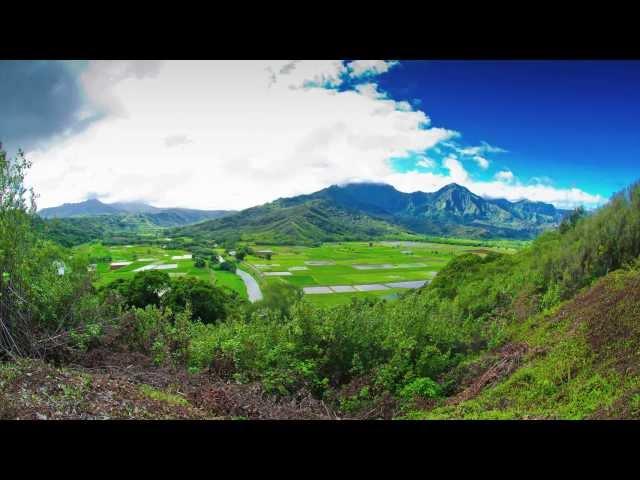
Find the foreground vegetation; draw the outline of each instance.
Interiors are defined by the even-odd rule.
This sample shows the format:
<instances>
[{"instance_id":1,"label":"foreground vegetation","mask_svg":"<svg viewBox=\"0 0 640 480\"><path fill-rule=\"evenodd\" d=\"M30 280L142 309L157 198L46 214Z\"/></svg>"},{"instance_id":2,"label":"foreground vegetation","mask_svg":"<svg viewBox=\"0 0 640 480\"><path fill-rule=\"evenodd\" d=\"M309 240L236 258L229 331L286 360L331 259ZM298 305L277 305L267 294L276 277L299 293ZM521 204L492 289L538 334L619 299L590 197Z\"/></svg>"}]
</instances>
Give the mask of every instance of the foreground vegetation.
<instances>
[{"instance_id":1,"label":"foreground vegetation","mask_svg":"<svg viewBox=\"0 0 640 480\"><path fill-rule=\"evenodd\" d=\"M40 405L36 399L30 408L20 393L39 386L24 379L26 374L54 367L21 359L37 357L92 370L54 370L59 374L95 381L97 367L113 381L113 365L137 365L140 376L118 376L136 387L121 395L172 405L165 415L178 417L317 418L634 418L640 417L640 334L640 184L615 196L607 206L589 215L578 209L556 230L541 234L531 245L515 253L460 254L449 261L429 285L391 302L369 298L327 308L310 304L294 290L276 284L263 301L248 305L230 296L220 296L214 284L205 288L196 280L175 279L150 271L112 288L95 290L85 261L29 229L33 212L25 198L21 175L28 164L18 161L9 166L2 156L0 174L3 203L0 212L0 266L2 270L2 349L4 357L0 385L0 416L25 417ZM241 398L252 408L240 411L218 399ZM153 371L172 379L153 385L143 379ZM190 387L183 403L170 383ZM220 308L212 313L205 308L213 297ZM63 261L70 267L60 276L57 263ZM188 409L184 416L179 416L174 408ZM283 405L296 405L292 410L283 410Z\"/></svg>"}]
</instances>

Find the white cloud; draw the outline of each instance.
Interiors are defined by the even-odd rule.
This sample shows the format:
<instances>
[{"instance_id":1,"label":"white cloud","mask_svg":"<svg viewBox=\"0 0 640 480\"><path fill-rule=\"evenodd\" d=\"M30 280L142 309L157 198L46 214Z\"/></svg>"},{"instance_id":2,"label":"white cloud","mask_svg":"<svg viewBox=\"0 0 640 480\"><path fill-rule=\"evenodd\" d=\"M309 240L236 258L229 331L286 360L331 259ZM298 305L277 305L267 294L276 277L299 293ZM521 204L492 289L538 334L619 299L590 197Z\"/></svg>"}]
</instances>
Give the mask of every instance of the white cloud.
<instances>
[{"instance_id":1,"label":"white cloud","mask_svg":"<svg viewBox=\"0 0 640 480\"><path fill-rule=\"evenodd\" d=\"M143 79L157 75L163 62L152 60L145 61L117 60L107 60L97 62L90 62L88 67L80 77L80 81L88 98L95 106L111 115L126 115L126 108L113 91L114 86L128 79ZM86 111L82 115L89 115Z\"/></svg>"},{"instance_id":2,"label":"white cloud","mask_svg":"<svg viewBox=\"0 0 640 480\"><path fill-rule=\"evenodd\" d=\"M375 76L386 72L399 63L396 61L372 60L356 60L348 63L349 76L356 77Z\"/></svg>"},{"instance_id":3,"label":"white cloud","mask_svg":"<svg viewBox=\"0 0 640 480\"><path fill-rule=\"evenodd\" d=\"M401 173L394 173L383 179L403 192L423 191L428 192L435 191L452 182L462 185L478 195L488 198L504 198L511 201L517 201L525 199L550 203L559 208L570 209L582 204L588 208L596 207L604 203L606 199L599 195L593 195L576 188L563 189L537 183L523 186L516 178L513 182L506 183L498 180L486 181L473 180L458 160L450 156L445 162L445 166L449 171L448 175L429 172L423 173L416 171Z\"/></svg>"},{"instance_id":4,"label":"white cloud","mask_svg":"<svg viewBox=\"0 0 640 480\"><path fill-rule=\"evenodd\" d=\"M431 127L429 116L404 101L394 100L378 89L374 75L388 70L394 63L389 62L291 61L171 61L146 63L128 62L92 62L81 78L90 100L109 114L80 133L66 137L49 147L26 153L34 164L27 180L40 194L40 208L86 199L88 192L109 192L104 201L145 200L158 206L185 206L194 208L241 209L284 197L316 191L332 184L367 180L387 182L404 191L432 191L454 181L481 195L515 200L525 198L549 202L564 207L597 205L605 200L577 189L563 189L541 184L523 185L516 181L476 181L464 167L463 160L502 150L485 143L444 159L443 166L449 173L396 172L388 160L427 152L416 164L427 169L435 166L427 153L460 136L453 130ZM368 79L353 89L337 89L348 74Z\"/></svg>"},{"instance_id":5,"label":"white cloud","mask_svg":"<svg viewBox=\"0 0 640 480\"><path fill-rule=\"evenodd\" d=\"M373 83L363 83L355 86L356 91L369 98L375 99L382 98L386 98L386 94L383 92L379 92L377 84Z\"/></svg>"},{"instance_id":6,"label":"white cloud","mask_svg":"<svg viewBox=\"0 0 640 480\"><path fill-rule=\"evenodd\" d=\"M435 167L436 163L433 159L423 156L418 156L418 160L416 163L417 166L421 166L421 167L429 169Z\"/></svg>"},{"instance_id":7,"label":"white cloud","mask_svg":"<svg viewBox=\"0 0 640 480\"><path fill-rule=\"evenodd\" d=\"M484 170L488 169L491 161L485 156L490 153L504 153L508 151L505 149L491 145L482 140L481 145L475 146L468 146L462 147L454 142L449 142L444 145L452 149L462 156L468 157L475 161L480 168Z\"/></svg>"},{"instance_id":8,"label":"white cloud","mask_svg":"<svg viewBox=\"0 0 640 480\"><path fill-rule=\"evenodd\" d=\"M179 135L172 135L165 137L164 142L165 146L168 148L174 147L187 144L192 142L187 135L177 134Z\"/></svg>"},{"instance_id":9,"label":"white cloud","mask_svg":"<svg viewBox=\"0 0 640 480\"><path fill-rule=\"evenodd\" d=\"M281 197L310 192L348 179L382 179L393 171L388 159L426 150L456 135L454 131L429 127L430 120L422 111L410 109L403 103L378 95L376 85L343 91L325 87L327 83L335 82L344 66L342 62L168 61L159 65L153 75L111 75L112 82L101 80L104 91L109 91L109 101L122 107L121 114L108 116L78 135L62 140L50 148L27 152L34 165L28 179L41 195L40 208L84 199L88 191L110 192L108 201L144 199L159 206L189 206L195 208L245 208ZM168 143L175 144L176 131L191 141L177 148L167 148ZM91 76L116 66L97 63L90 66ZM132 67L120 66L117 71L131 71Z\"/></svg>"},{"instance_id":10,"label":"white cloud","mask_svg":"<svg viewBox=\"0 0 640 480\"><path fill-rule=\"evenodd\" d=\"M509 183L513 182L515 180L515 176L514 175L511 171L507 170L502 170L504 171L500 171L495 174L495 179L502 182Z\"/></svg>"},{"instance_id":11,"label":"white cloud","mask_svg":"<svg viewBox=\"0 0 640 480\"><path fill-rule=\"evenodd\" d=\"M479 167L486 170L489 166L489 161L485 158L479 155L475 155L471 158L477 163Z\"/></svg>"},{"instance_id":12,"label":"white cloud","mask_svg":"<svg viewBox=\"0 0 640 480\"><path fill-rule=\"evenodd\" d=\"M468 172L464 169L463 165L455 157L451 156L444 159L443 166L449 170L449 176L452 182L460 184L466 184L469 180L469 176Z\"/></svg>"},{"instance_id":13,"label":"white cloud","mask_svg":"<svg viewBox=\"0 0 640 480\"><path fill-rule=\"evenodd\" d=\"M280 61L268 62L268 65L264 66L265 71L269 74L269 78L272 83L292 89L315 87L336 87L342 82L341 77L347 73L344 63L338 60L316 61L304 61L296 60L294 61ZM246 62L236 62L241 65Z\"/></svg>"}]
</instances>

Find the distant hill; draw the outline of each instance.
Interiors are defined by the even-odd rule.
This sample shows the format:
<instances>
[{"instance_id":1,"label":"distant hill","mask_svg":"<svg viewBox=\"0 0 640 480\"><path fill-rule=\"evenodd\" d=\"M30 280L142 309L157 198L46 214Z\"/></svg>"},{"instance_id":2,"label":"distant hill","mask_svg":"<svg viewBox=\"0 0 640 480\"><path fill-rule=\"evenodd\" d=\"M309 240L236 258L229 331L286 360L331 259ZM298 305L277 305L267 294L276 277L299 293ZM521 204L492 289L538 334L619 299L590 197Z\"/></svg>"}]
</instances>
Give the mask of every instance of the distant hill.
<instances>
[{"instance_id":1,"label":"distant hill","mask_svg":"<svg viewBox=\"0 0 640 480\"><path fill-rule=\"evenodd\" d=\"M262 206L250 208L229 216L177 229L173 233L197 237L208 237L215 236L216 240L249 240L262 243L293 244L311 244L327 241L342 241L373 238L409 238L413 235L405 228L370 216L358 210L339 206L332 202L321 198L310 198L303 201L296 197L292 199L280 199Z\"/></svg>"},{"instance_id":2,"label":"distant hill","mask_svg":"<svg viewBox=\"0 0 640 480\"><path fill-rule=\"evenodd\" d=\"M95 199L90 199L79 203L66 203L60 206L42 209L37 213L40 217L46 219L84 217L102 215L120 215L137 214L148 215L149 222L161 226L175 226L188 224L208 219L218 218L235 212L222 210L202 210L179 208L160 208L139 202L122 202L107 204Z\"/></svg>"},{"instance_id":3,"label":"distant hill","mask_svg":"<svg viewBox=\"0 0 640 480\"><path fill-rule=\"evenodd\" d=\"M42 209L38 212L39 216L46 219L51 218L64 218L80 216L111 215L122 213L118 208L108 204L103 203L96 199L90 199L83 202L77 203L66 203L60 206Z\"/></svg>"},{"instance_id":4,"label":"distant hill","mask_svg":"<svg viewBox=\"0 0 640 480\"><path fill-rule=\"evenodd\" d=\"M291 243L353 239L368 239L417 234L477 238L501 238L524 239L533 238L543 230L557 226L567 212L547 203L526 201L511 202L504 199L486 199L457 184L450 184L435 192L429 193L422 192L404 193L387 184L365 183L354 183L341 186L335 185L311 194L281 199L228 216L177 229L177 233L194 236L209 236L221 240L229 238L264 242Z\"/></svg>"},{"instance_id":5,"label":"distant hill","mask_svg":"<svg viewBox=\"0 0 640 480\"><path fill-rule=\"evenodd\" d=\"M95 198L83 202L44 209L38 212L39 218L36 227L47 233L48 237L65 246L71 246L94 240L100 240L111 242L133 241L141 236L157 236L159 231L166 228L188 225L229 215L236 212L218 210L210 211L180 208L160 208L138 202L104 204Z\"/></svg>"}]
</instances>

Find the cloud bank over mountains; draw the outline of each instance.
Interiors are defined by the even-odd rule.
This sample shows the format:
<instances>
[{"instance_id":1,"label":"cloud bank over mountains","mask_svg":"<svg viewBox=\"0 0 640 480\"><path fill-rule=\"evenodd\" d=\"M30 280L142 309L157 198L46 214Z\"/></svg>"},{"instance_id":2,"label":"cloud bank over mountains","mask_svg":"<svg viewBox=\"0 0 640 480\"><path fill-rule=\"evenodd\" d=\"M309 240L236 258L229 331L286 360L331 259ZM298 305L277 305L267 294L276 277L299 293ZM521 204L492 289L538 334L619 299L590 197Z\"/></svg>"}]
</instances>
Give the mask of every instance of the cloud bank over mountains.
<instances>
[{"instance_id":1,"label":"cloud bank over mountains","mask_svg":"<svg viewBox=\"0 0 640 480\"><path fill-rule=\"evenodd\" d=\"M72 115L62 116L62 123L91 118L79 129L58 128L61 133L46 143L32 142L26 150L34 165L27 181L40 193L39 207L84 200L90 192L109 192L105 201L143 199L157 206L184 206L207 209L241 209L283 197L312 192L333 184L355 181L387 182L403 191L432 191L454 181L484 196L546 201L567 209L581 203L594 207L605 200L576 188L558 189L549 182L519 180L517 173L494 163L505 151L486 142L476 146L464 145L454 126L434 125L426 113L403 99L390 99L375 80L403 66L396 61L351 61L185 61L147 62L91 61L77 72L74 86L77 96ZM399 171L391 159L410 158L409 167Z\"/></svg>"}]
</instances>

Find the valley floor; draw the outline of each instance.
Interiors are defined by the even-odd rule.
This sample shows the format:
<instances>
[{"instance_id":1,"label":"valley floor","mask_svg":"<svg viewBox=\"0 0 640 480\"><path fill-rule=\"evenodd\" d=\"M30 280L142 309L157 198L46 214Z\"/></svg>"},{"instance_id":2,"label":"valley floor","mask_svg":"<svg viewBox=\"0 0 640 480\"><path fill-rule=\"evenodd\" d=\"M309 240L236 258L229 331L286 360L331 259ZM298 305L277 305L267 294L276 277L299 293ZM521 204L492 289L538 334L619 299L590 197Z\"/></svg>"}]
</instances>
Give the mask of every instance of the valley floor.
<instances>
[{"instance_id":1,"label":"valley floor","mask_svg":"<svg viewBox=\"0 0 640 480\"><path fill-rule=\"evenodd\" d=\"M255 254L247 256L244 261L247 270L259 283L284 282L301 288L307 300L317 305L330 306L347 302L352 298L370 297L392 299L409 289L419 288L430 281L451 258L464 253L474 253L482 256L490 252L515 253L514 243L481 248L466 244L423 242L383 242L342 242L326 243L318 247L266 245L254 246ZM270 256L266 258L263 252L269 252Z\"/></svg>"}]
</instances>

